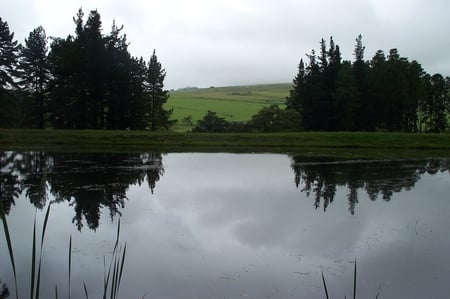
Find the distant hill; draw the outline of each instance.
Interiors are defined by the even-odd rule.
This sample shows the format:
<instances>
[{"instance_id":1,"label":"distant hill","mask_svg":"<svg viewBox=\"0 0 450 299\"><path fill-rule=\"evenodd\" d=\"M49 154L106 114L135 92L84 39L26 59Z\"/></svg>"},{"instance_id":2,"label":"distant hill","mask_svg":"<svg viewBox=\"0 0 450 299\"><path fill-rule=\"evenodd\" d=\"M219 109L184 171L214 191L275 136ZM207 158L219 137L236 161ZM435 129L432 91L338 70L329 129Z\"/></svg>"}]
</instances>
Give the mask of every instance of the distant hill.
<instances>
[{"instance_id":1,"label":"distant hill","mask_svg":"<svg viewBox=\"0 0 450 299\"><path fill-rule=\"evenodd\" d=\"M190 117L193 123L202 118L208 110L217 112L219 116L224 117L228 120L233 121L244 121L248 120L263 107L273 104L277 104L283 106L292 86L291 82L282 84L273 84L242 86L214 87L206 88L185 88L170 92L170 97L165 107L169 109L174 109L172 118L178 120L178 124L173 128L177 131L187 131L193 127L185 119Z\"/></svg>"}]
</instances>

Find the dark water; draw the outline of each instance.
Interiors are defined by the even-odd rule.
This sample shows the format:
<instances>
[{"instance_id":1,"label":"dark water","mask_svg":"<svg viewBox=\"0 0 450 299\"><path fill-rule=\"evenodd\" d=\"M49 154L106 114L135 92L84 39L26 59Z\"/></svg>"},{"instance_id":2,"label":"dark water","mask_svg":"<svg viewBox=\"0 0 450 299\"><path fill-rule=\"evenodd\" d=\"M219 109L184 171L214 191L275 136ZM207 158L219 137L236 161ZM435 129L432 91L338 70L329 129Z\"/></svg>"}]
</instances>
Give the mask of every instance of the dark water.
<instances>
[{"instance_id":1,"label":"dark water","mask_svg":"<svg viewBox=\"0 0 450 299\"><path fill-rule=\"evenodd\" d=\"M359 161L336 161L320 159L308 159L297 156L262 154L111 154L25 153L1 152L0 192L11 233L16 263L20 297L29 296L33 219L37 216L37 227L41 229L46 207L52 203L43 252L41 298L52 298L57 284L60 298L68 298L68 258L69 236L73 238L71 290L72 298L84 298L83 282L87 287L90 299L102 297L104 259L109 260L116 236L117 222L121 219L121 244L127 243L127 253L120 293L121 298L260 298L325 298L321 276L323 270L332 298L351 297L354 260L357 259L357 298L374 298L379 289L381 298L446 298L450 292L450 189L449 160ZM3 231L0 229L0 279L10 290L11 298L15 298L12 271Z\"/></svg>"}]
</instances>

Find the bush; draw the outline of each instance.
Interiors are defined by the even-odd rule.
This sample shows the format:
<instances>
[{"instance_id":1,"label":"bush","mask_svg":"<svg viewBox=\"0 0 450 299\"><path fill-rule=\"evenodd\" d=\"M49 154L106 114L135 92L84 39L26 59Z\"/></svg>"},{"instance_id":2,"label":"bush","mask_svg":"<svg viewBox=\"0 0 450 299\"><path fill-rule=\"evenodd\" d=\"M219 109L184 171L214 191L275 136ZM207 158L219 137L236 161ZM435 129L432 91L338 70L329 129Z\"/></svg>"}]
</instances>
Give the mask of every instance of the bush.
<instances>
[{"instance_id":1,"label":"bush","mask_svg":"<svg viewBox=\"0 0 450 299\"><path fill-rule=\"evenodd\" d=\"M196 126L191 130L194 132L214 132L218 133L231 132L247 132L251 131L258 132L278 132L301 131L302 129L299 113L293 110L281 109L276 105L272 105L267 107L262 108L257 114L253 115L251 120L247 122L229 122L224 118L218 116L216 112L208 111L204 117L196 123Z\"/></svg>"},{"instance_id":2,"label":"bush","mask_svg":"<svg viewBox=\"0 0 450 299\"><path fill-rule=\"evenodd\" d=\"M251 120L248 123L248 125L252 131L263 132L269 132L292 131L298 131L302 130L300 118L300 114L294 110L285 109L281 109L276 105L272 105L267 107L263 107L257 114L253 115Z\"/></svg>"},{"instance_id":3,"label":"bush","mask_svg":"<svg viewBox=\"0 0 450 299\"><path fill-rule=\"evenodd\" d=\"M229 122L226 121L225 118L219 117L216 112L213 112L209 110L206 114L201 120L197 121L197 123L195 127L194 127L192 131L195 132L227 132L229 127Z\"/></svg>"}]
</instances>

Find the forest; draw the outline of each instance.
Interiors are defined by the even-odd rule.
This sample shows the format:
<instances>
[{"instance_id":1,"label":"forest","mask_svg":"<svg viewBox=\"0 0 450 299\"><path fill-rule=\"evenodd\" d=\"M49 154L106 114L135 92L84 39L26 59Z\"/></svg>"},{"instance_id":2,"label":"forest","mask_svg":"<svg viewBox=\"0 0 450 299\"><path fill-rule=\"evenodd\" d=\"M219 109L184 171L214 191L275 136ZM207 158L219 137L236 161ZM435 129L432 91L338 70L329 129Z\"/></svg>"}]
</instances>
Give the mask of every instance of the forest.
<instances>
[{"instance_id":1,"label":"forest","mask_svg":"<svg viewBox=\"0 0 450 299\"><path fill-rule=\"evenodd\" d=\"M81 8L74 18L75 28L75 35L70 35L65 38L51 38L50 45L44 29L40 26L31 32L23 45L14 40L14 34L10 32L7 22L0 19L0 45L1 49L0 70L0 127L42 128L47 127L62 129L166 129L170 127L170 110L164 110L163 106L168 98L168 91L164 90L164 79L166 74L154 51L148 62L141 58L134 57L129 53L126 35L122 33L123 26L118 26L113 22L110 33L103 36L100 14L95 10L90 12L85 22Z\"/></svg>"},{"instance_id":2,"label":"forest","mask_svg":"<svg viewBox=\"0 0 450 299\"><path fill-rule=\"evenodd\" d=\"M356 39L356 43L354 51L354 61L342 61L340 47L336 45L331 36L328 48L324 38L320 43L320 51L317 55L314 50L307 55L308 61L300 60L297 75L293 81L293 87L287 100L287 108L300 112L303 129L308 130L333 131L339 130L352 131L366 131L443 132L448 128L450 77L445 78L440 74L428 75L417 61L401 57L397 49L391 49L386 57L382 50L378 50L369 62L364 60L364 48L361 34Z\"/></svg>"},{"instance_id":3,"label":"forest","mask_svg":"<svg viewBox=\"0 0 450 299\"><path fill-rule=\"evenodd\" d=\"M74 34L63 38L47 37L44 29L40 26L33 30L21 45L17 42L6 21L0 19L0 128L23 128L149 130L169 130L176 120L171 119L172 111L164 107L169 98L169 92L164 89L165 71L158 59L154 50L148 61L132 56L129 51L127 38L122 26L118 26L113 22L109 34L102 34L103 27L99 11L92 10L86 19L81 8L73 19L75 27ZM444 132L449 129L450 99L450 78L439 74L429 75L417 61L401 57L397 49L391 49L387 55L379 49L370 60L365 60L362 36L356 38L353 61L343 60L340 49L331 36L328 43L322 38L319 51L312 50L298 65L298 70L285 105L264 107L249 120L242 122L231 122L219 117L216 111L210 111L194 125L193 132L266 132L289 131L388 131L411 132Z\"/></svg>"}]
</instances>

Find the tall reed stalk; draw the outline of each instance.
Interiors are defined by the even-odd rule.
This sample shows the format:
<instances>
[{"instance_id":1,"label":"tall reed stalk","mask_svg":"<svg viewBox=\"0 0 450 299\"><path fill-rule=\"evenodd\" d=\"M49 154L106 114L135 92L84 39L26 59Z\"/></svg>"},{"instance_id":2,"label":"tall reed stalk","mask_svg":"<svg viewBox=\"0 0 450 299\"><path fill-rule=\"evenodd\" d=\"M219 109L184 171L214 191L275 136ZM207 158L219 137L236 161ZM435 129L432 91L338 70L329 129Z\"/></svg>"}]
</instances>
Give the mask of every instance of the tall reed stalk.
<instances>
[{"instance_id":1,"label":"tall reed stalk","mask_svg":"<svg viewBox=\"0 0 450 299\"><path fill-rule=\"evenodd\" d=\"M7 245L10 258L11 265L12 265L14 281L16 295L16 299L20 298L19 297L18 294L17 277L15 263L11 240L8 226L7 222L4 208L2 203L0 200L0 215L2 222L6 240Z\"/></svg>"},{"instance_id":2,"label":"tall reed stalk","mask_svg":"<svg viewBox=\"0 0 450 299\"><path fill-rule=\"evenodd\" d=\"M355 258L354 265L353 284L353 299L356 299L356 295L357 277L357 265L356 260ZM326 283L326 281L322 270L322 280L325 293L325 298L328 299L329 299L328 289ZM379 297L379 293L381 288L381 284L380 287L378 289L375 299L378 299ZM347 298L346 295L345 298Z\"/></svg>"},{"instance_id":3,"label":"tall reed stalk","mask_svg":"<svg viewBox=\"0 0 450 299\"><path fill-rule=\"evenodd\" d=\"M116 239L109 266L107 273L106 270L106 262L104 256L104 288L103 299L108 298L108 288L109 290L109 299L116 299L118 295L125 261L126 251L127 246L126 242L122 250L121 245L119 248L120 228L120 218L118 223Z\"/></svg>"},{"instance_id":4,"label":"tall reed stalk","mask_svg":"<svg viewBox=\"0 0 450 299\"><path fill-rule=\"evenodd\" d=\"M113 250L107 273L106 270L106 259L104 255L104 287L103 298L117 299L118 297L121 281L124 267L127 245L119 246L120 230L120 218L118 224L115 244ZM30 299L39 299L40 293L41 276L42 260L45 235L51 208L51 204L49 204L44 218L43 227L40 240L40 250L38 260L37 257L37 242L36 213L34 220L31 258L30 293ZM0 217L2 222L12 268L14 280L16 299L19 299L16 267L10 233L4 209L0 201ZM68 298L70 299L71 295L72 250L72 236L70 236L69 242L68 265ZM88 290L85 282L83 282L83 287L86 298L88 299ZM58 299L58 289L55 285L55 298Z\"/></svg>"}]
</instances>

